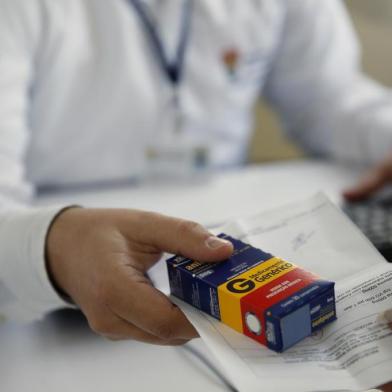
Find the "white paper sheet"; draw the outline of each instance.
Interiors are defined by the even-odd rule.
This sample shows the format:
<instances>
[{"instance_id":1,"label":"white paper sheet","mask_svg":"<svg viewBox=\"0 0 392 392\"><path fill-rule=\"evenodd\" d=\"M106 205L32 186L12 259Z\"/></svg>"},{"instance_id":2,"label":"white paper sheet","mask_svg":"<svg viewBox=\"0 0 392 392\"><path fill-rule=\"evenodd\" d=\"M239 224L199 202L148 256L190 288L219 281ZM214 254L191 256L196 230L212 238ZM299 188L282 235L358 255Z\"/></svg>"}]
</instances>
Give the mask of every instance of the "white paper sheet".
<instances>
[{"instance_id":1,"label":"white paper sheet","mask_svg":"<svg viewBox=\"0 0 392 392\"><path fill-rule=\"evenodd\" d=\"M236 332L209 316L180 301L173 299L182 308L236 387L241 391L297 391L360 390L382 384L392 379L392 333L387 326L379 324L376 319L380 312L392 307L392 265L388 264L369 242L341 212L324 196L320 194L308 200L230 223L219 230L295 263L336 282L338 320L316 335L306 339L282 354L277 354Z\"/></svg>"}]
</instances>

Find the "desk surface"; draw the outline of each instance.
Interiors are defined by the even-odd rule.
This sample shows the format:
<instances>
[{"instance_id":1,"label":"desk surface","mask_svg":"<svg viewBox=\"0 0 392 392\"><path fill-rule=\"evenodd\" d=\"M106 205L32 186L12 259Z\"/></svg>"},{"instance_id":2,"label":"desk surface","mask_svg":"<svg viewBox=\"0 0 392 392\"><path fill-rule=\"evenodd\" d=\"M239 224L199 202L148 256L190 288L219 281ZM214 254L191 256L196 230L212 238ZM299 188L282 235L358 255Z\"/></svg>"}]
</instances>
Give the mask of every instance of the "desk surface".
<instances>
[{"instance_id":1,"label":"desk surface","mask_svg":"<svg viewBox=\"0 0 392 392\"><path fill-rule=\"evenodd\" d=\"M225 391L225 387L207 368L183 349L179 348L149 346L135 342L109 342L94 335L89 331L82 317L75 312L67 311L48 316L45 320L25 326L7 323L0 326L0 390L6 392L30 392L57 391L62 392L153 391L157 390L178 391L186 387L186 391ZM89 206L127 207L151 210L196 220L205 224L214 225L233 217L247 215L302 198L321 190L337 201L341 190L354 181L356 174L351 170L331 164L314 161L300 161L251 167L223 173L204 184L182 185L178 187L147 184L134 187L123 187L101 190L47 195L37 200L37 205L64 203L74 203ZM200 340L192 341L192 345L208 355L207 349Z\"/></svg>"},{"instance_id":2,"label":"desk surface","mask_svg":"<svg viewBox=\"0 0 392 392\"><path fill-rule=\"evenodd\" d=\"M258 212L292 201L303 199L321 190L325 192L334 200L338 200L341 190L349 184L353 183L357 174L353 169L321 161L301 160L280 163L250 166L220 173L204 183L182 184L176 186L150 183L106 189L97 189L88 191L47 194L37 200L37 205L43 205L56 203L80 204L85 206L108 207L123 207L150 210L190 219L196 220L202 223L211 225L223 222L234 217L249 215Z\"/></svg>"}]
</instances>

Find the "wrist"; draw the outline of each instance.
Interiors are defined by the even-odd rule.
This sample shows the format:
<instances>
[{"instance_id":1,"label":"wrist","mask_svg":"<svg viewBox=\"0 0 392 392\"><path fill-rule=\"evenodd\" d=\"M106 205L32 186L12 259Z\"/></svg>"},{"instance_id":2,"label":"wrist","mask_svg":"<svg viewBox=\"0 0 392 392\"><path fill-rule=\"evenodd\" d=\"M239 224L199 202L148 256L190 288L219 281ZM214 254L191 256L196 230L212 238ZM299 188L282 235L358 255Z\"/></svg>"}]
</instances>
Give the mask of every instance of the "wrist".
<instances>
[{"instance_id":1,"label":"wrist","mask_svg":"<svg viewBox=\"0 0 392 392\"><path fill-rule=\"evenodd\" d=\"M72 229L73 224L70 225L70 220L74 221L75 211L82 208L78 206L69 206L60 211L53 219L48 229L45 245L45 259L46 267L49 279L53 287L59 295L61 297L68 302L72 302L70 294L68 291L66 281L67 271L67 249L71 246L73 242L71 238L73 230Z\"/></svg>"}]
</instances>

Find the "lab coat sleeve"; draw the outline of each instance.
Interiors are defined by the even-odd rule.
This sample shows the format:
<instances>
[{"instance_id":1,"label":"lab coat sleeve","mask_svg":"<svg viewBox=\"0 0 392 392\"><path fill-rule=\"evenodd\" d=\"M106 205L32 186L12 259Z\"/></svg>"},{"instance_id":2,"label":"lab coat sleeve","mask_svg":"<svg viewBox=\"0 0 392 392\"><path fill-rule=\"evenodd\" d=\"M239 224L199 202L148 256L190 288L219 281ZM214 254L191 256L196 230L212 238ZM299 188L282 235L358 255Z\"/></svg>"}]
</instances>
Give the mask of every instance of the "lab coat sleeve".
<instances>
[{"instance_id":1,"label":"lab coat sleeve","mask_svg":"<svg viewBox=\"0 0 392 392\"><path fill-rule=\"evenodd\" d=\"M341 160L357 163L372 164L376 163L392 150L392 97L390 91L363 75L360 68L360 49L348 15L341 1L337 0L320 1L316 0L285 0L284 5L285 15L280 33L280 38L270 69L264 92L267 99L277 110L290 137L301 144L306 151L318 155L328 155Z\"/></svg>"},{"instance_id":2,"label":"lab coat sleeve","mask_svg":"<svg viewBox=\"0 0 392 392\"><path fill-rule=\"evenodd\" d=\"M34 53L38 45L40 34L39 12L38 1L12 0L0 0L0 319L7 318L17 320L28 321L39 318L47 312L68 305L56 292L50 283L45 264L45 244L46 234L52 221L61 210L62 206L44 209L34 209L28 206L35 189L25 180L25 165L24 158L30 135L28 124L29 111L28 102L34 70Z\"/></svg>"}]
</instances>

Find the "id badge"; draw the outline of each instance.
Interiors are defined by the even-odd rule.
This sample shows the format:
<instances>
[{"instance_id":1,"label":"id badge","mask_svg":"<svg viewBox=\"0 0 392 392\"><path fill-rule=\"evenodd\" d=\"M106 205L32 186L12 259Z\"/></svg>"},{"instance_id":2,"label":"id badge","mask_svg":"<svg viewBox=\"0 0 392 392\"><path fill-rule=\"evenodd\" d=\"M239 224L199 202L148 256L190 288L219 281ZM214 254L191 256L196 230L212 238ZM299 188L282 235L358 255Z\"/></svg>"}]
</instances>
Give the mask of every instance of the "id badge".
<instances>
[{"instance_id":1,"label":"id badge","mask_svg":"<svg viewBox=\"0 0 392 392\"><path fill-rule=\"evenodd\" d=\"M209 171L210 165L210 155L209 148L205 145L199 143L187 141L174 141L172 143L162 142L149 145L146 150L146 178L169 180L190 180L205 177Z\"/></svg>"},{"instance_id":2,"label":"id badge","mask_svg":"<svg viewBox=\"0 0 392 392\"><path fill-rule=\"evenodd\" d=\"M169 179L180 180L191 180L205 178L211 166L210 145L208 141L186 131L187 123L185 114L181 104L180 93L178 89L170 91L171 95L168 100L169 104L158 117L160 122L156 124L156 129L160 129L161 131L156 140L150 142L147 146L145 153L145 160L146 164L145 177L156 180L161 179L165 181Z\"/></svg>"}]
</instances>

